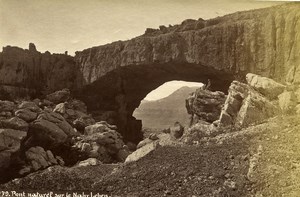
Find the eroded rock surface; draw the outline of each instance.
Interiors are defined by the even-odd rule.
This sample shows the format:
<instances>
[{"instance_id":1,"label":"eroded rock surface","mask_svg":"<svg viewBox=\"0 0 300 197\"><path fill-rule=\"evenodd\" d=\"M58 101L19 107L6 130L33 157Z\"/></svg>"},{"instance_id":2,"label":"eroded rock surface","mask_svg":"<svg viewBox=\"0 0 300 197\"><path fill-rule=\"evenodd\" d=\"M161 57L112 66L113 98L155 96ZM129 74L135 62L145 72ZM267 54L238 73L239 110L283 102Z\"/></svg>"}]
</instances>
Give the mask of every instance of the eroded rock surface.
<instances>
[{"instance_id":1,"label":"eroded rock surface","mask_svg":"<svg viewBox=\"0 0 300 197\"><path fill-rule=\"evenodd\" d=\"M202 89L204 88L198 88L186 101L186 105L187 111L191 116L191 125L195 124L200 120L212 123L213 122L219 119L220 114L226 98L224 93L218 91L214 92L207 90Z\"/></svg>"},{"instance_id":2,"label":"eroded rock surface","mask_svg":"<svg viewBox=\"0 0 300 197\"><path fill-rule=\"evenodd\" d=\"M254 90L248 85L240 82L234 81L231 85L229 89L229 93L226 100L220 116L219 123L223 126L233 125L237 127L246 126L254 123L258 123L266 119L274 116L280 112L280 110L278 106Z\"/></svg>"}]
</instances>

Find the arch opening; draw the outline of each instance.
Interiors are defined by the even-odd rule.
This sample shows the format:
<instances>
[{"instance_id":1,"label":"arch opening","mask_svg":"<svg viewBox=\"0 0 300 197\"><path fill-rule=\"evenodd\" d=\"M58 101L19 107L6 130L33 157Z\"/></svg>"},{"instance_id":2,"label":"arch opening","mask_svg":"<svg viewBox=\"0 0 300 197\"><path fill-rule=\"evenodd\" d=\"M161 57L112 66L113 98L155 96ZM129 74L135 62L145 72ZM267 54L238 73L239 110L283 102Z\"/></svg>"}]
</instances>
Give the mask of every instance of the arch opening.
<instances>
[{"instance_id":1,"label":"arch opening","mask_svg":"<svg viewBox=\"0 0 300 197\"><path fill-rule=\"evenodd\" d=\"M87 103L88 109L93 115L97 121L104 120L110 123L118 126L118 130L122 135L125 141L129 141L137 143L143 138L141 131L142 127L142 122L134 117L133 114L136 108L138 108L141 102L149 93L168 81L178 80L190 82L206 83L209 79L211 82L211 91L218 90L226 93L230 84L234 79L235 77L232 73L197 64L183 63L158 63L146 65L133 65L116 68L100 77L92 83L85 86L78 93L78 97Z\"/></svg>"},{"instance_id":2,"label":"arch opening","mask_svg":"<svg viewBox=\"0 0 300 197\"><path fill-rule=\"evenodd\" d=\"M147 95L141 102L138 108L136 108L132 115L137 119L142 121L142 131L160 131L168 128L176 122L178 122L184 126L188 126L191 120L186 108L186 100L191 94L204 85L203 83L174 80L165 83L149 93Z\"/></svg>"}]
</instances>

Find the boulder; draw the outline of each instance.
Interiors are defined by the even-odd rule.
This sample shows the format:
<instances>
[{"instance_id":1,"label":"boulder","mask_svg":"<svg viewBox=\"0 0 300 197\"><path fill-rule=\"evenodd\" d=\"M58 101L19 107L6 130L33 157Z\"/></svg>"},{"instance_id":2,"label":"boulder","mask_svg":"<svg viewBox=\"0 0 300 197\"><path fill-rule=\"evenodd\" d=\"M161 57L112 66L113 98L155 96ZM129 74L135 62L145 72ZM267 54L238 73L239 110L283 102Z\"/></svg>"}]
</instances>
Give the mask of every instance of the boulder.
<instances>
[{"instance_id":1,"label":"boulder","mask_svg":"<svg viewBox=\"0 0 300 197\"><path fill-rule=\"evenodd\" d=\"M193 125L189 128L187 130L182 137L181 141L185 142L186 143L191 144L195 141L198 141L205 137L212 137L218 134L218 129L214 124L203 121L201 121Z\"/></svg>"},{"instance_id":2,"label":"boulder","mask_svg":"<svg viewBox=\"0 0 300 197\"><path fill-rule=\"evenodd\" d=\"M70 99L70 90L68 89L62 89L64 90L60 90L46 96L46 99L51 102L56 104L65 102L66 101Z\"/></svg>"},{"instance_id":3,"label":"boulder","mask_svg":"<svg viewBox=\"0 0 300 197\"><path fill-rule=\"evenodd\" d=\"M259 123L264 120L274 116L279 113L280 109L266 98L254 91L250 91L248 95L243 101L243 103L236 118L235 125L237 127L244 127L254 123Z\"/></svg>"},{"instance_id":4,"label":"boulder","mask_svg":"<svg viewBox=\"0 0 300 197\"><path fill-rule=\"evenodd\" d=\"M36 171L40 169L44 169L52 165L57 165L59 164L58 160L54 157L53 153L49 150L45 151L42 147L36 146L37 147L32 147L28 150L25 153L26 160L27 160L33 170Z\"/></svg>"},{"instance_id":5,"label":"boulder","mask_svg":"<svg viewBox=\"0 0 300 197\"><path fill-rule=\"evenodd\" d=\"M83 116L85 117L80 117L73 121L73 124L76 129L82 133L84 133L85 127L87 127L87 126L95 124L95 120L92 117L88 116Z\"/></svg>"},{"instance_id":6,"label":"boulder","mask_svg":"<svg viewBox=\"0 0 300 197\"><path fill-rule=\"evenodd\" d=\"M62 144L67 141L67 139L72 137L78 135L69 123L67 123L65 119L60 115L56 113L52 112L44 112L38 116L37 120L35 120L32 124L31 123L29 128L31 136L35 139L35 143L37 143L40 145L46 144L50 146L56 146Z\"/></svg>"},{"instance_id":7,"label":"boulder","mask_svg":"<svg viewBox=\"0 0 300 197\"><path fill-rule=\"evenodd\" d=\"M54 123L47 120L40 119L35 121L30 125L30 128L31 134L34 138L36 144L37 143L41 145L45 143L46 144L53 146L56 146L62 144L66 141L68 137L65 132L61 129Z\"/></svg>"},{"instance_id":8,"label":"boulder","mask_svg":"<svg viewBox=\"0 0 300 197\"><path fill-rule=\"evenodd\" d=\"M191 124L196 124L198 120L203 120L208 122L212 122L218 119L219 119L220 114L226 98L224 93L218 91L214 92L200 88L198 89L197 89L195 93L191 94L186 100L186 104L187 112L192 115L191 116L192 120L191 119Z\"/></svg>"},{"instance_id":9,"label":"boulder","mask_svg":"<svg viewBox=\"0 0 300 197\"><path fill-rule=\"evenodd\" d=\"M87 166L95 166L101 164L101 161L100 161L95 158L89 158L89 159L79 162L78 166L84 167Z\"/></svg>"},{"instance_id":10,"label":"boulder","mask_svg":"<svg viewBox=\"0 0 300 197\"><path fill-rule=\"evenodd\" d=\"M73 147L78 149L81 152L90 157L96 158L104 163L111 162L115 159L116 157L119 162L121 157L123 158L125 152L120 150L124 148L124 142L123 142L121 134L116 131L111 129L116 127L111 126L111 128L108 127L108 124L102 122L101 130L97 130L97 126L95 131L91 132L86 132L89 134L80 136L77 140L78 140ZM106 128L102 128L103 125Z\"/></svg>"},{"instance_id":11,"label":"boulder","mask_svg":"<svg viewBox=\"0 0 300 197\"><path fill-rule=\"evenodd\" d=\"M16 106L14 102L8 101L1 101L0 99L0 112L12 112L15 108L16 110Z\"/></svg>"},{"instance_id":12,"label":"boulder","mask_svg":"<svg viewBox=\"0 0 300 197\"><path fill-rule=\"evenodd\" d=\"M11 152L15 152L19 150L21 141L27 136L27 134L26 132L12 129L0 129L0 151L4 150L8 150Z\"/></svg>"},{"instance_id":13,"label":"boulder","mask_svg":"<svg viewBox=\"0 0 300 197\"><path fill-rule=\"evenodd\" d=\"M126 158L125 163L127 163L137 161L142 158L144 157L156 149L160 146L158 141L154 141L138 149L132 153Z\"/></svg>"},{"instance_id":14,"label":"boulder","mask_svg":"<svg viewBox=\"0 0 300 197\"><path fill-rule=\"evenodd\" d=\"M12 129L24 131L28 131L29 125L27 122L22 119L21 119L17 117L15 117L5 120L0 121L0 124L2 128Z\"/></svg>"},{"instance_id":15,"label":"boulder","mask_svg":"<svg viewBox=\"0 0 300 197\"><path fill-rule=\"evenodd\" d=\"M26 137L27 133L23 131L21 131L10 129L0 129L0 171L2 171L9 167L11 165L12 155L20 150L21 143L24 138Z\"/></svg>"},{"instance_id":16,"label":"boulder","mask_svg":"<svg viewBox=\"0 0 300 197\"><path fill-rule=\"evenodd\" d=\"M46 120L56 124L66 135L70 137L78 135L71 125L59 114L54 112L43 112L38 116L37 120Z\"/></svg>"},{"instance_id":17,"label":"boulder","mask_svg":"<svg viewBox=\"0 0 300 197\"><path fill-rule=\"evenodd\" d=\"M54 112L64 115L63 114L67 113L66 112L66 103L60 103L56 105L53 111Z\"/></svg>"},{"instance_id":18,"label":"boulder","mask_svg":"<svg viewBox=\"0 0 300 197\"><path fill-rule=\"evenodd\" d=\"M82 102L78 100L73 100L75 99L71 100L70 100L67 102L57 104L53 110L53 112L59 113L60 114L66 119L68 123L73 124L76 129L82 133L84 132L84 128L95 123L95 121L91 116L86 114L87 113L87 109L86 105Z\"/></svg>"},{"instance_id":19,"label":"boulder","mask_svg":"<svg viewBox=\"0 0 300 197\"><path fill-rule=\"evenodd\" d=\"M84 131L86 135L91 135L95 133L100 133L108 131L115 130L117 129L117 127L113 125L111 125L104 121L100 121L102 122L98 122L92 125L90 125L86 127L85 126L85 131Z\"/></svg>"},{"instance_id":20,"label":"boulder","mask_svg":"<svg viewBox=\"0 0 300 197\"><path fill-rule=\"evenodd\" d=\"M275 105L268 99L252 88L248 85L237 81L233 81L229 88L229 93L226 100L219 119L219 126L235 126L240 127L247 126L254 123L258 123L262 121L271 117L275 116L279 111L278 107Z\"/></svg>"},{"instance_id":21,"label":"boulder","mask_svg":"<svg viewBox=\"0 0 300 197\"><path fill-rule=\"evenodd\" d=\"M41 108L34 102L27 101L23 101L18 107L20 109L28 109L33 112L36 112L37 113L41 111Z\"/></svg>"},{"instance_id":22,"label":"boulder","mask_svg":"<svg viewBox=\"0 0 300 197\"><path fill-rule=\"evenodd\" d=\"M27 109L20 109L15 112L15 116L16 116L20 118L27 122L31 122L36 119L38 114L36 112L30 111L32 110L25 108Z\"/></svg>"},{"instance_id":23,"label":"boulder","mask_svg":"<svg viewBox=\"0 0 300 197\"><path fill-rule=\"evenodd\" d=\"M176 138L176 139L180 138L183 134L184 130L184 128L179 122L175 122L174 126L170 127L170 135Z\"/></svg>"},{"instance_id":24,"label":"boulder","mask_svg":"<svg viewBox=\"0 0 300 197\"><path fill-rule=\"evenodd\" d=\"M272 79L265 77L260 76L255 74L249 73L246 76L246 80L249 86L253 88L260 93L269 99L272 100L277 98L277 96L283 92L285 88L285 86L277 82Z\"/></svg>"}]
</instances>

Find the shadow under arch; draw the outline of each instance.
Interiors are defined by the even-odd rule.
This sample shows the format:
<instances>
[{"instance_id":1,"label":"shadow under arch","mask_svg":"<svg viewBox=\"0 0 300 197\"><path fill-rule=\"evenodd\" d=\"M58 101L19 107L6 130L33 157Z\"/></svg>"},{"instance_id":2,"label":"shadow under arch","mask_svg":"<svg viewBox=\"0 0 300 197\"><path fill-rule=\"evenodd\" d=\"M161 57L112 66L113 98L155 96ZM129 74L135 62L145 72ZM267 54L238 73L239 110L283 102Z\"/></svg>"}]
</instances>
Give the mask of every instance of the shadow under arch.
<instances>
[{"instance_id":1,"label":"shadow under arch","mask_svg":"<svg viewBox=\"0 0 300 197\"><path fill-rule=\"evenodd\" d=\"M141 132L142 124L140 120L136 120L132 115L135 109L137 108L148 93L157 88L167 81L177 80L206 83L209 79L211 83L211 90L215 90L222 91L226 93L231 82L238 77L228 71L218 70L198 64L176 63L167 63L163 64L139 65L133 65L124 67L120 67L107 73L92 83L83 87L76 93L78 98L84 101L87 105L89 110L93 115L97 121L105 120L118 126L118 130L122 135L125 141L130 141L136 143L142 139L142 134Z\"/></svg>"}]
</instances>

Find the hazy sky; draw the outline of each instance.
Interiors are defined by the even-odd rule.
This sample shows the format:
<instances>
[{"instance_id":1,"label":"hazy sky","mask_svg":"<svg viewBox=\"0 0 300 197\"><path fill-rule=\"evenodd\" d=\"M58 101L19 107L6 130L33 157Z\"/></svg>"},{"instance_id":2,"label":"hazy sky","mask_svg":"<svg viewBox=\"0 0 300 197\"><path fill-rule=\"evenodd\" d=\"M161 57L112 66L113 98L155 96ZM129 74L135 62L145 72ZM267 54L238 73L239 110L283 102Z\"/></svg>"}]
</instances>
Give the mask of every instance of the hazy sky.
<instances>
[{"instance_id":1,"label":"hazy sky","mask_svg":"<svg viewBox=\"0 0 300 197\"><path fill-rule=\"evenodd\" d=\"M154 90L147 95L144 100L148 100L149 101L153 100L157 100L168 96L174 92L176 90L184 86L193 87L200 87L204 84L195 82L189 82L181 81L173 80L175 81L170 81L165 83L158 88Z\"/></svg>"},{"instance_id":2,"label":"hazy sky","mask_svg":"<svg viewBox=\"0 0 300 197\"><path fill-rule=\"evenodd\" d=\"M206 19L238 11L275 5L275 2L260 2L253 0L0 0L0 46L12 45L24 48L28 48L28 43L32 42L36 44L38 50L43 52L47 50L51 52L62 53L69 50L69 54L74 54L75 51L120 40L126 40L134 37L143 34L147 27L157 28L161 25L177 24L188 18L197 19L200 17Z\"/></svg>"},{"instance_id":3,"label":"hazy sky","mask_svg":"<svg viewBox=\"0 0 300 197\"><path fill-rule=\"evenodd\" d=\"M48 50L53 53L62 53L66 51L73 55L75 51L79 51L94 46L105 44L119 40L127 40L139 35L143 34L146 28L157 28L161 25L177 24L186 19L195 19L202 18L207 19L239 11L246 10L275 5L279 3L273 2L266 2L251 0L0 0L0 47L9 45L27 48L30 42L34 43L39 51L43 52ZM192 84L175 81L167 83L148 95L146 99L153 100L167 96L177 89L183 86L196 86L200 84Z\"/></svg>"}]
</instances>

